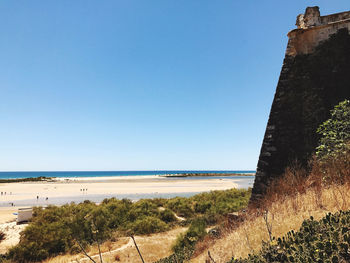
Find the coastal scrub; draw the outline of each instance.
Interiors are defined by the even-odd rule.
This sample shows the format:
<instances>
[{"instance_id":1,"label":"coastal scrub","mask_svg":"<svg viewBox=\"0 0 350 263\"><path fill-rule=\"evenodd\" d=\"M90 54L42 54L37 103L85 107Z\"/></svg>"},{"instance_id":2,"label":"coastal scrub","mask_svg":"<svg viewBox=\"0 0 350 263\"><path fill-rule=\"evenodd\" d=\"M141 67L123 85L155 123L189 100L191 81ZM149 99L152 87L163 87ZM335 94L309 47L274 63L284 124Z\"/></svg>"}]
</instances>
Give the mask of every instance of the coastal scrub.
<instances>
[{"instance_id":1,"label":"coastal scrub","mask_svg":"<svg viewBox=\"0 0 350 263\"><path fill-rule=\"evenodd\" d=\"M106 199L98 205L88 200L78 204L72 203L61 206L35 207L32 220L22 233L20 242L8 252L7 257L17 262L25 262L40 261L64 253L76 254L93 244L99 244L116 236L142 235L166 231L178 225L190 224L200 218L206 224L213 224L228 213L244 208L248 203L251 190L230 189L223 191L214 191L193 196L188 198L154 199L142 199L136 202L126 199L119 200L115 198Z\"/></svg>"}]
</instances>

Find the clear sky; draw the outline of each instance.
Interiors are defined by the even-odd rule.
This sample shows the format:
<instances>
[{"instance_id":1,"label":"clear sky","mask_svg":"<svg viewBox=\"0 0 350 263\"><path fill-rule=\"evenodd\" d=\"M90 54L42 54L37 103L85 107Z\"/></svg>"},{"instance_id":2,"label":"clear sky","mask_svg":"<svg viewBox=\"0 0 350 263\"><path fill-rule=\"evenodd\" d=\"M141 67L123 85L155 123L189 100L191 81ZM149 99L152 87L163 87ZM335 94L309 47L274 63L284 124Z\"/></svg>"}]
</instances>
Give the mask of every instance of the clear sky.
<instances>
[{"instance_id":1,"label":"clear sky","mask_svg":"<svg viewBox=\"0 0 350 263\"><path fill-rule=\"evenodd\" d=\"M228 0L102 0L18 1L2 0L0 6L0 171L41 170L112 170L211 169L226 170L255 169L287 42L286 33L295 27L296 16L308 6L320 5L321 15L350 10L349 0L294 1Z\"/></svg>"}]
</instances>

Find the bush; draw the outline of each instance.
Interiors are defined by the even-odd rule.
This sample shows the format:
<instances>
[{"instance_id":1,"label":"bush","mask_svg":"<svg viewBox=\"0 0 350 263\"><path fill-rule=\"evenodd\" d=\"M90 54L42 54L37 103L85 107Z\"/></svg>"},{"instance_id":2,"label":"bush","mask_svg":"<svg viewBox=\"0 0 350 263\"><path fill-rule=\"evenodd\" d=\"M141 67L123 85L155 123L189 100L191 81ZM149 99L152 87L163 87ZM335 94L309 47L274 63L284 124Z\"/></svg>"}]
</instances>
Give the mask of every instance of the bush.
<instances>
[{"instance_id":1,"label":"bush","mask_svg":"<svg viewBox=\"0 0 350 263\"><path fill-rule=\"evenodd\" d=\"M158 208L156 204L151 201L153 200L147 199L141 199L132 205L128 214L129 220L133 221L139 218L147 216L156 216L158 213Z\"/></svg>"},{"instance_id":2,"label":"bush","mask_svg":"<svg viewBox=\"0 0 350 263\"><path fill-rule=\"evenodd\" d=\"M249 200L251 193L251 189L246 190L244 189L231 189L224 191L213 191L206 193L202 193L194 196L190 198L194 204L194 211L202 216L206 220L208 224L214 224L219 221L222 217L231 212L235 212L240 210L248 205Z\"/></svg>"},{"instance_id":3,"label":"bush","mask_svg":"<svg viewBox=\"0 0 350 263\"><path fill-rule=\"evenodd\" d=\"M130 224L130 229L136 234L148 234L160 232L164 231L168 229L168 227L166 223L155 217L149 216L139 219L138 218L135 222Z\"/></svg>"},{"instance_id":4,"label":"bush","mask_svg":"<svg viewBox=\"0 0 350 263\"><path fill-rule=\"evenodd\" d=\"M14 248L10 249L9 254L10 258L16 262L21 263L23 263L31 261L41 261L47 258L49 255L48 251L44 248L43 248L36 242L31 241L21 246L15 246Z\"/></svg>"},{"instance_id":5,"label":"bush","mask_svg":"<svg viewBox=\"0 0 350 263\"><path fill-rule=\"evenodd\" d=\"M134 204L129 200L127 199L120 200L113 198L110 199L107 199L105 203L104 203L106 207L109 212L110 216L109 226L111 229L115 229L128 223L129 219L129 212Z\"/></svg>"},{"instance_id":6,"label":"bush","mask_svg":"<svg viewBox=\"0 0 350 263\"><path fill-rule=\"evenodd\" d=\"M322 220L314 221L312 217L308 220L304 221L299 231L297 232L292 231L288 232L286 236L276 239L274 238L272 242L263 242L262 250L258 254L251 255L246 259L232 259L230 263L268 262L348 262L350 261L350 252L349 248L350 244L350 211L344 212L341 211L335 214L328 213Z\"/></svg>"},{"instance_id":7,"label":"bush","mask_svg":"<svg viewBox=\"0 0 350 263\"><path fill-rule=\"evenodd\" d=\"M199 202L195 204L195 212L198 213L204 214L205 213L212 207L213 203L214 202L206 201L201 201L203 202Z\"/></svg>"},{"instance_id":8,"label":"bush","mask_svg":"<svg viewBox=\"0 0 350 263\"><path fill-rule=\"evenodd\" d=\"M6 236L4 232L0 231L0 243L5 240Z\"/></svg>"},{"instance_id":9,"label":"bush","mask_svg":"<svg viewBox=\"0 0 350 263\"><path fill-rule=\"evenodd\" d=\"M192 208L191 203L189 198L177 197L175 198L169 199L166 204L167 208L171 209L172 210L179 216L189 218L193 216L194 214L194 212Z\"/></svg>"},{"instance_id":10,"label":"bush","mask_svg":"<svg viewBox=\"0 0 350 263\"><path fill-rule=\"evenodd\" d=\"M177 220L174 214L171 210L167 209L166 209L160 212L160 219L165 222L169 223L172 222L177 221Z\"/></svg>"},{"instance_id":11,"label":"bush","mask_svg":"<svg viewBox=\"0 0 350 263\"><path fill-rule=\"evenodd\" d=\"M159 260L153 263L179 263L188 262L185 260L189 260L191 257L193 253L193 249L186 249L186 248L181 251L176 252L165 258Z\"/></svg>"},{"instance_id":12,"label":"bush","mask_svg":"<svg viewBox=\"0 0 350 263\"><path fill-rule=\"evenodd\" d=\"M350 100L345 100L337 105L331 112L331 118L326 121L319 127L317 131L321 136L320 144L317 148L317 157L324 158L328 156L334 156L339 154L343 152L345 148L349 146L348 142L350 141Z\"/></svg>"},{"instance_id":13,"label":"bush","mask_svg":"<svg viewBox=\"0 0 350 263\"><path fill-rule=\"evenodd\" d=\"M173 252L178 253L184 250L185 249L193 250L194 249L194 245L206 235L206 224L204 220L200 218L198 218L193 221L185 234L180 234L175 243L173 247Z\"/></svg>"}]
</instances>

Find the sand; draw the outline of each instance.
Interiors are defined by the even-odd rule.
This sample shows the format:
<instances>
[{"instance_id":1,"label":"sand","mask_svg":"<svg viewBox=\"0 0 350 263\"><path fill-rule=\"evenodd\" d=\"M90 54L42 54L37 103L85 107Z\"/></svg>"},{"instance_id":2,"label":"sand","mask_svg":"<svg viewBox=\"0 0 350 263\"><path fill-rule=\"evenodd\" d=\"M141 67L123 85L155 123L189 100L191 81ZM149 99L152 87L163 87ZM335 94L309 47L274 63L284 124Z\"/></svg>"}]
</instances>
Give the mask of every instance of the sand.
<instances>
[{"instance_id":1,"label":"sand","mask_svg":"<svg viewBox=\"0 0 350 263\"><path fill-rule=\"evenodd\" d=\"M18 208L6 208L2 207L1 209L0 207L0 231L5 233L5 239L2 243L1 241L0 250L0 254L7 252L8 248L12 247L12 246L17 244L19 241L20 236L20 232L26 227L26 224L17 225L15 221L16 219L16 215L12 214L18 211Z\"/></svg>"},{"instance_id":2,"label":"sand","mask_svg":"<svg viewBox=\"0 0 350 263\"><path fill-rule=\"evenodd\" d=\"M17 216L12 213L17 213L18 209L18 207L0 207L0 224L11 222L15 221L17 217Z\"/></svg>"},{"instance_id":3,"label":"sand","mask_svg":"<svg viewBox=\"0 0 350 263\"><path fill-rule=\"evenodd\" d=\"M50 205L49 204L59 205L72 202L81 202L87 199L96 202L100 202L105 198L111 197L137 199L151 197L167 197L179 195L184 196L212 190L222 190L239 187L239 180L221 178L209 179L205 179L167 178L155 176L136 176L132 178L128 177L124 178L117 177L101 178L80 178L60 179L53 182L33 182L11 183L0 184L0 192L4 192L0 197L0 207L23 206Z\"/></svg>"}]
</instances>

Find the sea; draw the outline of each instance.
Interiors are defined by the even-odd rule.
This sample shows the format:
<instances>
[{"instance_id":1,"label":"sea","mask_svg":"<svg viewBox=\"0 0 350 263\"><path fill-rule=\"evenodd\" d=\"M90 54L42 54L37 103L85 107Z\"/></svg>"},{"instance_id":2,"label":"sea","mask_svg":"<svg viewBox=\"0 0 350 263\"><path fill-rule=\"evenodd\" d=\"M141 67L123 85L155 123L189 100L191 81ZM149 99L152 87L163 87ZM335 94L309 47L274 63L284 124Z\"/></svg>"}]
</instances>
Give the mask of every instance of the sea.
<instances>
[{"instance_id":1,"label":"sea","mask_svg":"<svg viewBox=\"0 0 350 263\"><path fill-rule=\"evenodd\" d=\"M13 179L28 178L45 177L68 178L74 178L105 177L113 177L118 176L122 177L129 176L139 176L162 175L173 175L177 174L190 173L194 174L199 173L211 173L220 175L221 174L253 174L256 172L253 170L213 170L160 170L158 171L18 171L4 172L0 172L0 179Z\"/></svg>"}]
</instances>

